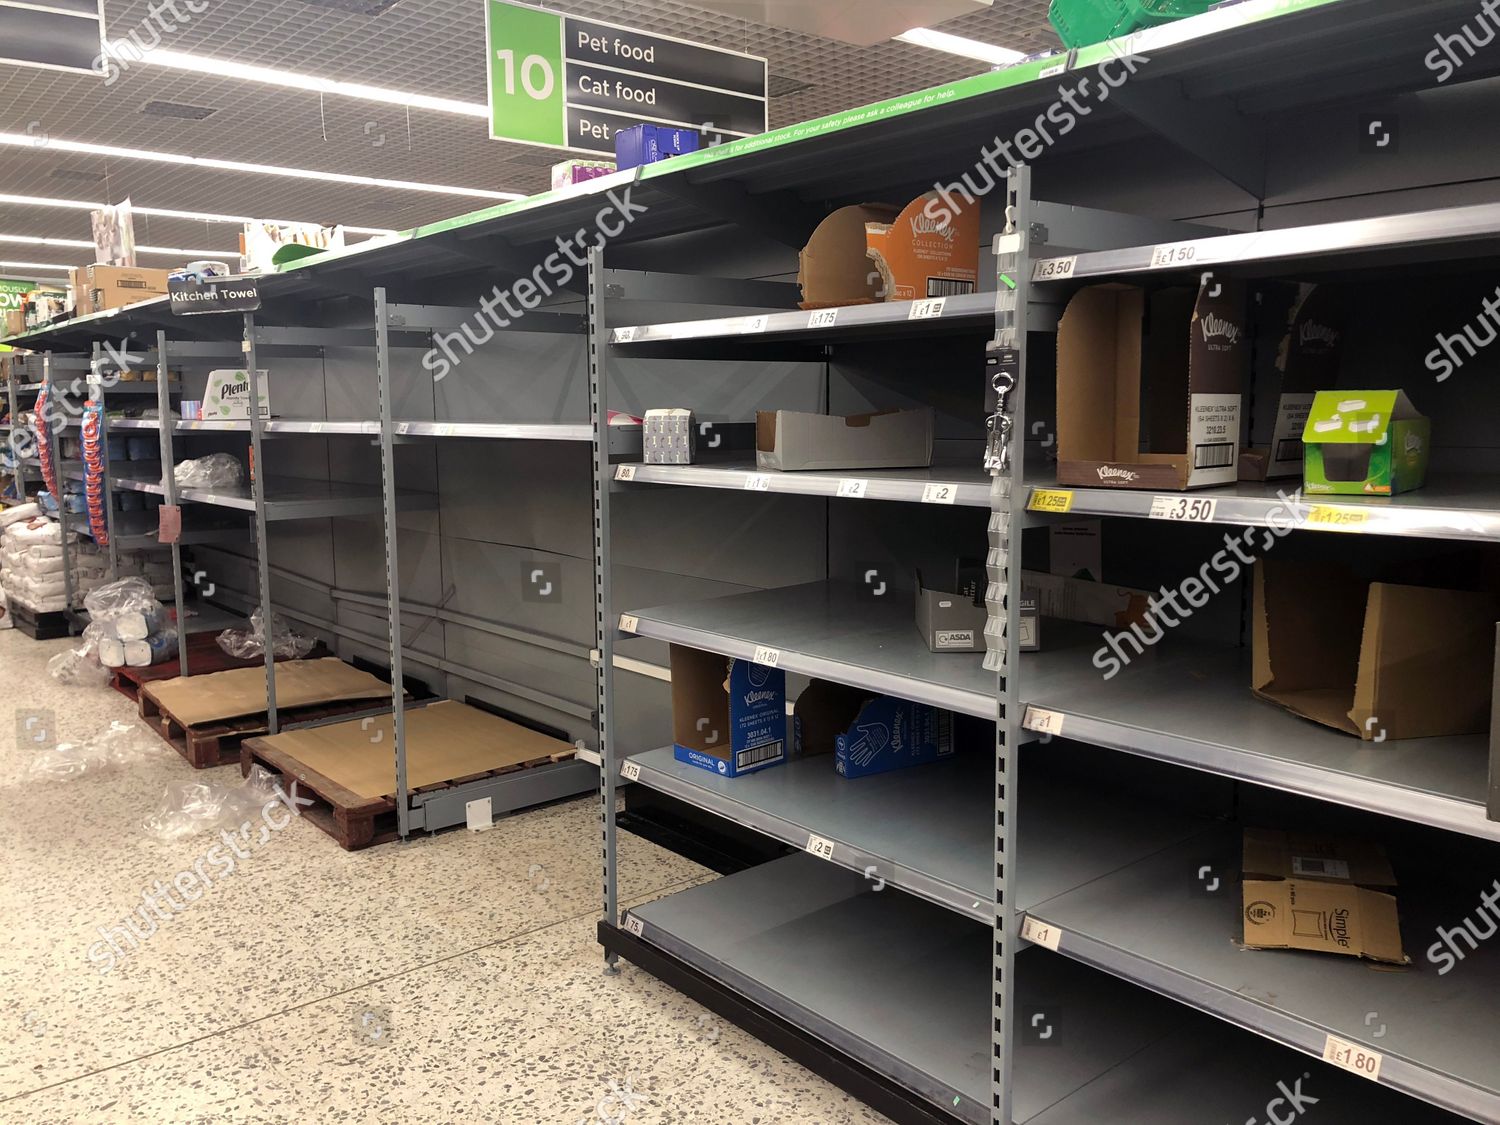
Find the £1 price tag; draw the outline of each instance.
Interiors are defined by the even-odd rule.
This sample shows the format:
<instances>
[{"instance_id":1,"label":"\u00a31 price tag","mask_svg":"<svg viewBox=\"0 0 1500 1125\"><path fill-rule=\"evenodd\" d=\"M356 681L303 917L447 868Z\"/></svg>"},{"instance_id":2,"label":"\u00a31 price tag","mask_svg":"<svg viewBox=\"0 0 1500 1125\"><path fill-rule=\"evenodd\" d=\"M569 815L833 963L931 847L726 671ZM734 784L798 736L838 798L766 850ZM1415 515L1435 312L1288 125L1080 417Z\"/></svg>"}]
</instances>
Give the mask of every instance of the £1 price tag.
<instances>
[{"instance_id":1,"label":"\u00a31 price tag","mask_svg":"<svg viewBox=\"0 0 1500 1125\"><path fill-rule=\"evenodd\" d=\"M1021 937L1025 940L1041 946L1055 952L1059 949L1062 936L1062 932L1056 927L1028 916L1023 921L1021 929Z\"/></svg>"}]
</instances>

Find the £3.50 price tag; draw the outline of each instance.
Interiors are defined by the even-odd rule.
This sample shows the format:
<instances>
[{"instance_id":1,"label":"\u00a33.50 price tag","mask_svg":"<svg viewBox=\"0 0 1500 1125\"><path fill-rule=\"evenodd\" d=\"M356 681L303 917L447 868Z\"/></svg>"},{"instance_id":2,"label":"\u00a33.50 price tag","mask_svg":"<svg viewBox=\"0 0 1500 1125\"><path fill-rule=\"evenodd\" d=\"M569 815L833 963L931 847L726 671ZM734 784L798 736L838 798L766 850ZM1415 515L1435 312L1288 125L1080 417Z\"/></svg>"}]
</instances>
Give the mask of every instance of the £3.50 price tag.
<instances>
[{"instance_id":1,"label":"\u00a33.50 price tag","mask_svg":"<svg viewBox=\"0 0 1500 1125\"><path fill-rule=\"evenodd\" d=\"M1378 1081L1383 1058L1381 1054L1363 1046L1329 1035L1326 1040L1323 1059L1328 1062L1374 1081Z\"/></svg>"},{"instance_id":2,"label":"\u00a33.50 price tag","mask_svg":"<svg viewBox=\"0 0 1500 1125\"><path fill-rule=\"evenodd\" d=\"M816 835L810 835L805 851L825 860L832 861L834 850L834 842Z\"/></svg>"},{"instance_id":3,"label":"\u00a33.50 price tag","mask_svg":"<svg viewBox=\"0 0 1500 1125\"><path fill-rule=\"evenodd\" d=\"M1216 511L1216 500L1212 498L1158 495L1153 497L1149 517L1153 519L1193 522L1212 522Z\"/></svg>"},{"instance_id":4,"label":"\u00a33.50 price tag","mask_svg":"<svg viewBox=\"0 0 1500 1125\"><path fill-rule=\"evenodd\" d=\"M1041 946L1055 952L1059 949L1062 933L1057 927L1042 922L1028 915L1023 921L1021 929L1021 937L1025 940Z\"/></svg>"},{"instance_id":5,"label":"\u00a33.50 price tag","mask_svg":"<svg viewBox=\"0 0 1500 1125\"><path fill-rule=\"evenodd\" d=\"M1066 280L1073 276L1077 260L1076 256L1038 260L1034 267L1033 280L1044 281Z\"/></svg>"}]
</instances>

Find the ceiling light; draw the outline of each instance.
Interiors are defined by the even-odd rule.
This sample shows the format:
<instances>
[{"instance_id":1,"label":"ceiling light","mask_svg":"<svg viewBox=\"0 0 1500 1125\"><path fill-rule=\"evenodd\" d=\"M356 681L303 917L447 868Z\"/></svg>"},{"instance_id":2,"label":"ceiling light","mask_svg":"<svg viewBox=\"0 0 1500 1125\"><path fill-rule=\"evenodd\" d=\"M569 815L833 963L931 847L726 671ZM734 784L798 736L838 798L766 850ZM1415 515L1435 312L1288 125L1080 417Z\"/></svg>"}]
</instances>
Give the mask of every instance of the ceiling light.
<instances>
[{"instance_id":1,"label":"ceiling light","mask_svg":"<svg viewBox=\"0 0 1500 1125\"><path fill-rule=\"evenodd\" d=\"M31 245L41 245L60 246L93 250L96 244L92 241L0 234L0 243L19 243ZM138 253L180 256L192 259L197 258L217 259L230 254L238 254L238 251L180 249L140 245L135 248Z\"/></svg>"},{"instance_id":2,"label":"ceiling light","mask_svg":"<svg viewBox=\"0 0 1500 1125\"><path fill-rule=\"evenodd\" d=\"M526 198L520 194L446 185L380 178L218 159L66 140L52 137L47 146L55 150L153 162L354 185L508 201ZM24 134L0 133L0 146L36 148L35 137Z\"/></svg>"},{"instance_id":3,"label":"ceiling light","mask_svg":"<svg viewBox=\"0 0 1500 1125\"><path fill-rule=\"evenodd\" d=\"M1009 49L927 28L916 28L894 37L899 41L989 63L998 66L1008 65L1025 57L1025 52Z\"/></svg>"},{"instance_id":4,"label":"ceiling light","mask_svg":"<svg viewBox=\"0 0 1500 1125\"><path fill-rule=\"evenodd\" d=\"M151 216L186 219L196 221L242 225L246 223L267 223L281 225L316 225L304 220L264 219L230 215L133 206L134 213ZM104 203L55 198L0 194L0 204L7 204L81 210L97 210L112 205ZM347 233L378 235L387 235L399 233L391 229L346 226L342 229Z\"/></svg>"},{"instance_id":5,"label":"ceiling light","mask_svg":"<svg viewBox=\"0 0 1500 1125\"><path fill-rule=\"evenodd\" d=\"M55 270L65 275L75 267L66 264L13 261L0 260L0 268L36 270Z\"/></svg>"},{"instance_id":6,"label":"ceiling light","mask_svg":"<svg viewBox=\"0 0 1500 1125\"><path fill-rule=\"evenodd\" d=\"M490 107L486 104L432 96L301 74L265 67L167 50L156 50L145 53L143 61L148 64L219 77L227 77L319 93L485 119L490 117Z\"/></svg>"}]
</instances>

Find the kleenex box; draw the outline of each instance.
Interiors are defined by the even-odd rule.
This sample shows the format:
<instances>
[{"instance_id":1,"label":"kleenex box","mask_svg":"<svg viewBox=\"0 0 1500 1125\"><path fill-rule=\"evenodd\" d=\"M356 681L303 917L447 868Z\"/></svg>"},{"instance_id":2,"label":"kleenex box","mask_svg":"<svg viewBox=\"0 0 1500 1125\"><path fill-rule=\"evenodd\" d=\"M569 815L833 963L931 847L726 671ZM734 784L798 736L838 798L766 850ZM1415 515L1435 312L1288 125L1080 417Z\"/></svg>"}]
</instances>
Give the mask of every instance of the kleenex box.
<instances>
[{"instance_id":1,"label":"kleenex box","mask_svg":"<svg viewBox=\"0 0 1500 1125\"><path fill-rule=\"evenodd\" d=\"M670 648L675 759L729 777L781 764L787 760L787 733L785 673L778 669L674 644Z\"/></svg>"}]
</instances>

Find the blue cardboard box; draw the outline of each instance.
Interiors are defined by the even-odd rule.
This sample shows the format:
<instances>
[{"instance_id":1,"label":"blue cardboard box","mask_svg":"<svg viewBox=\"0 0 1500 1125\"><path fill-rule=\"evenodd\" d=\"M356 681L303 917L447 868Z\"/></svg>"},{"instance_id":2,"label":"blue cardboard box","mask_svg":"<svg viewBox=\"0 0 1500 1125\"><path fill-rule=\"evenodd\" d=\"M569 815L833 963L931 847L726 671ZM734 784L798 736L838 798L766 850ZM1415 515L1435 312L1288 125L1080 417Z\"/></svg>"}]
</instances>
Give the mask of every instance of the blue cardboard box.
<instances>
[{"instance_id":1,"label":"blue cardboard box","mask_svg":"<svg viewBox=\"0 0 1500 1125\"><path fill-rule=\"evenodd\" d=\"M640 124L627 129L617 130L615 134L616 163L619 170L625 170L698 150L700 138L695 130L677 127L648 124Z\"/></svg>"},{"instance_id":2,"label":"blue cardboard box","mask_svg":"<svg viewBox=\"0 0 1500 1125\"><path fill-rule=\"evenodd\" d=\"M670 648L675 759L729 777L783 764L788 758L785 675L781 670L673 644Z\"/></svg>"},{"instance_id":3,"label":"blue cardboard box","mask_svg":"<svg viewBox=\"0 0 1500 1125\"><path fill-rule=\"evenodd\" d=\"M933 762L954 754L952 713L931 706L882 695L865 704L846 731L837 736L835 746L837 772L846 777L856 778Z\"/></svg>"}]
</instances>

